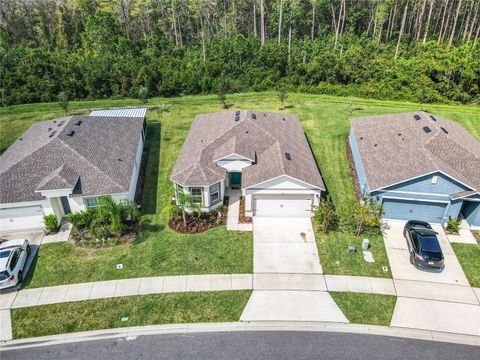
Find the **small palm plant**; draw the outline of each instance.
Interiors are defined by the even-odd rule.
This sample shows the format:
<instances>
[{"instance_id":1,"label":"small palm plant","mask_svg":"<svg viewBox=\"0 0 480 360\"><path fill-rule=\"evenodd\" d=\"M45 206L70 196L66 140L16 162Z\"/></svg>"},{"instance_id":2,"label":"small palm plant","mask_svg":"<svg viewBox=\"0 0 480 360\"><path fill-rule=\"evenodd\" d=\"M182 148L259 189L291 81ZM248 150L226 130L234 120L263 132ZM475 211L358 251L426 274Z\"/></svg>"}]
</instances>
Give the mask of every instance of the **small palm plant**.
<instances>
[{"instance_id":1,"label":"small palm plant","mask_svg":"<svg viewBox=\"0 0 480 360\"><path fill-rule=\"evenodd\" d=\"M178 191L176 199L177 199L177 204L181 210L182 214L183 222L185 227L187 226L186 215L187 211L198 212L200 211L200 206L194 202L193 196L190 193L182 191Z\"/></svg>"},{"instance_id":2,"label":"small palm plant","mask_svg":"<svg viewBox=\"0 0 480 360\"><path fill-rule=\"evenodd\" d=\"M139 212L134 202L125 200L118 202L109 197L101 197L98 202L98 218L103 222L109 224L112 232L116 234L121 234L124 229L126 221L131 221L138 220L139 216Z\"/></svg>"}]
</instances>

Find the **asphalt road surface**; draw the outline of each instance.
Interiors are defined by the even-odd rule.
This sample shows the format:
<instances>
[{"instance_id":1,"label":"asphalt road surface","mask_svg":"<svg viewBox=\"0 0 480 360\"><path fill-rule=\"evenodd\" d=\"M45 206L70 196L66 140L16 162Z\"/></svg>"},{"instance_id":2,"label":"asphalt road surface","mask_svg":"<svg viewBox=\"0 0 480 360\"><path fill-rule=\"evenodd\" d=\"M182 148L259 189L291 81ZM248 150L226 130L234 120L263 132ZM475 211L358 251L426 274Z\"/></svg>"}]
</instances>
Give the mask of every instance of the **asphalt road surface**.
<instances>
[{"instance_id":1,"label":"asphalt road surface","mask_svg":"<svg viewBox=\"0 0 480 360\"><path fill-rule=\"evenodd\" d=\"M222 333L199 333L143 336L130 339L123 338L99 340L67 344L4 351L0 352L0 360L14 360L30 359L41 360L66 359L70 360L81 359L113 359L117 360L126 359L142 360L147 359L258 359L313 359L317 360L330 359L406 359L410 360L417 359L427 360L456 359L460 360L480 359L480 347L372 335L316 332L224 332Z\"/></svg>"}]
</instances>

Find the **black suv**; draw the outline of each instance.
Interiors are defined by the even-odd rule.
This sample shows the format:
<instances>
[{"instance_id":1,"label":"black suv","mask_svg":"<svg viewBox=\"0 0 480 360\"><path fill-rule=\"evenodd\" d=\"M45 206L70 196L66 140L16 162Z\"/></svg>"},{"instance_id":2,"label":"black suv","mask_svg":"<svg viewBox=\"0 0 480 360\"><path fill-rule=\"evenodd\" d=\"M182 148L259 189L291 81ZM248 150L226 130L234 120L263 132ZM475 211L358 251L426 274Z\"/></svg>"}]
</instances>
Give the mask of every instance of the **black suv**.
<instances>
[{"instance_id":1,"label":"black suv","mask_svg":"<svg viewBox=\"0 0 480 360\"><path fill-rule=\"evenodd\" d=\"M417 220L409 220L404 228L404 237L406 238L408 247L410 254L410 262L419 269L441 272L444 268L444 257L437 237L437 233L432 229L431 225L425 222Z\"/></svg>"}]
</instances>

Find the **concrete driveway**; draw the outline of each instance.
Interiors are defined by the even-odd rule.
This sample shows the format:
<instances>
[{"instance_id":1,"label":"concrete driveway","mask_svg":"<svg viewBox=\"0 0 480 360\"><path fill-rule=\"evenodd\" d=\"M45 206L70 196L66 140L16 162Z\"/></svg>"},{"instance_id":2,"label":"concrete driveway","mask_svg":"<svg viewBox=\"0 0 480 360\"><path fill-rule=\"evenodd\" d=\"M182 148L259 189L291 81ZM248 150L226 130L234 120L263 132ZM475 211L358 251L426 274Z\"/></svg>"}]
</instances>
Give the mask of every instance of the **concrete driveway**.
<instances>
[{"instance_id":1,"label":"concrete driveway","mask_svg":"<svg viewBox=\"0 0 480 360\"><path fill-rule=\"evenodd\" d=\"M326 290L326 286L319 257L311 222L309 218L254 218L253 223L254 247L254 271L253 292L241 316L241 321L326 321L347 323L347 319Z\"/></svg>"},{"instance_id":2,"label":"concrete driveway","mask_svg":"<svg viewBox=\"0 0 480 360\"><path fill-rule=\"evenodd\" d=\"M254 218L253 222L254 242L254 273L285 273L308 274L321 274L322 270L319 259L318 253L310 218Z\"/></svg>"},{"instance_id":3,"label":"concrete driveway","mask_svg":"<svg viewBox=\"0 0 480 360\"><path fill-rule=\"evenodd\" d=\"M433 225L434 230L439 233L437 234L445 259L445 269L440 273L435 273L419 270L412 265L409 260L409 254L406 240L403 236L404 221L393 221L389 220L384 222L383 230L385 246L390 264L393 277L395 279L441 283L455 285L469 286L468 281L441 225Z\"/></svg>"}]
</instances>

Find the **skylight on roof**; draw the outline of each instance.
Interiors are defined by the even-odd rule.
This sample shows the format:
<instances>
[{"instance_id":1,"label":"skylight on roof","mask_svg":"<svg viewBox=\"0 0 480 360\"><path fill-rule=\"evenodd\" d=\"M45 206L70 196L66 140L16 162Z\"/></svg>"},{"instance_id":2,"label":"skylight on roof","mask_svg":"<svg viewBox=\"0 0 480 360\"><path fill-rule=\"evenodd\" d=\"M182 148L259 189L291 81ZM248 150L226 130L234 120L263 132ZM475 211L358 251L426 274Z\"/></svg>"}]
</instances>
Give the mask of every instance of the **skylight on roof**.
<instances>
[{"instance_id":1,"label":"skylight on roof","mask_svg":"<svg viewBox=\"0 0 480 360\"><path fill-rule=\"evenodd\" d=\"M429 128L431 127L425 126L422 128L425 133L430 133L432 130Z\"/></svg>"},{"instance_id":2,"label":"skylight on roof","mask_svg":"<svg viewBox=\"0 0 480 360\"><path fill-rule=\"evenodd\" d=\"M441 130L446 134L448 134L448 130L447 130L443 127L441 127Z\"/></svg>"},{"instance_id":3,"label":"skylight on roof","mask_svg":"<svg viewBox=\"0 0 480 360\"><path fill-rule=\"evenodd\" d=\"M289 152L285 152L285 157L287 160L291 160L291 154Z\"/></svg>"},{"instance_id":4,"label":"skylight on roof","mask_svg":"<svg viewBox=\"0 0 480 360\"><path fill-rule=\"evenodd\" d=\"M417 121L421 119L421 117L417 114L415 115L414 116L415 120L417 120Z\"/></svg>"}]
</instances>

